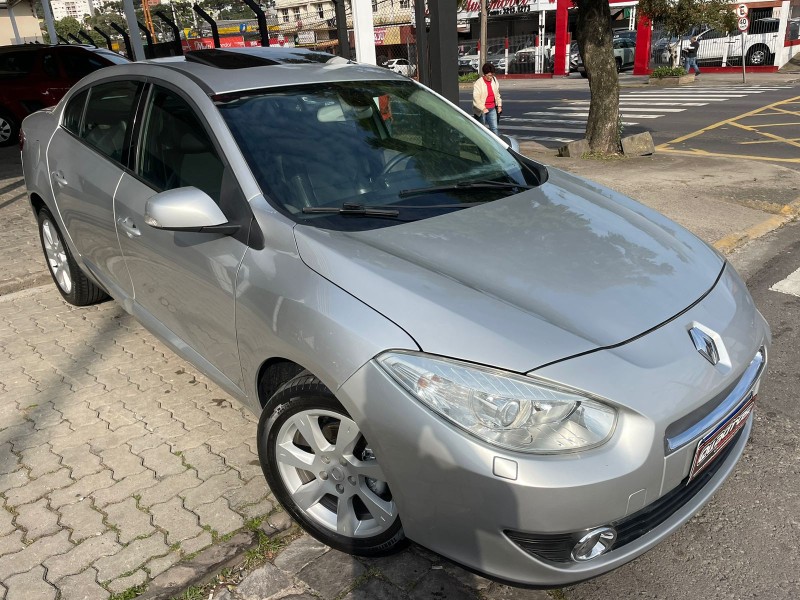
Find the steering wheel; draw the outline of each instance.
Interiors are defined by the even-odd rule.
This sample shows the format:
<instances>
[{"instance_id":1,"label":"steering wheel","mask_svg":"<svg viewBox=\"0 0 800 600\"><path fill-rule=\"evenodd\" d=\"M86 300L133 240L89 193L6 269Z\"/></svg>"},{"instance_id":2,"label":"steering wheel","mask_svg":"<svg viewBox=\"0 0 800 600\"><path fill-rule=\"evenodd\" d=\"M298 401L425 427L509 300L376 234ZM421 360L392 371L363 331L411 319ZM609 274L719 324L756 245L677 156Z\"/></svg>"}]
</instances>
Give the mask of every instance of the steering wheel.
<instances>
[{"instance_id":1,"label":"steering wheel","mask_svg":"<svg viewBox=\"0 0 800 600\"><path fill-rule=\"evenodd\" d=\"M404 160L407 160L413 158L414 154L410 152L400 152L389 160L378 175L378 178L382 178L386 176L391 173L398 164Z\"/></svg>"}]
</instances>

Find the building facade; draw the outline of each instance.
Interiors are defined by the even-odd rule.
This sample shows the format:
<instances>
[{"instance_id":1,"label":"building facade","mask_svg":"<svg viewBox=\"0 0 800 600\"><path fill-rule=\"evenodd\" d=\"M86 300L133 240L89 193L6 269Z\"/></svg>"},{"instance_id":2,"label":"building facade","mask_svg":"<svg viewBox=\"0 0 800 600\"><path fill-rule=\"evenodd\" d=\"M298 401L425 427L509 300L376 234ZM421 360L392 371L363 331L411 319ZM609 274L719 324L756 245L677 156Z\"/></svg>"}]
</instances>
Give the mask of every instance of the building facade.
<instances>
[{"instance_id":1,"label":"building facade","mask_svg":"<svg viewBox=\"0 0 800 600\"><path fill-rule=\"evenodd\" d=\"M43 38L39 25L39 21L34 12L33 3L29 0L13 1L0 0L0 45L11 45L24 43L41 42Z\"/></svg>"}]
</instances>

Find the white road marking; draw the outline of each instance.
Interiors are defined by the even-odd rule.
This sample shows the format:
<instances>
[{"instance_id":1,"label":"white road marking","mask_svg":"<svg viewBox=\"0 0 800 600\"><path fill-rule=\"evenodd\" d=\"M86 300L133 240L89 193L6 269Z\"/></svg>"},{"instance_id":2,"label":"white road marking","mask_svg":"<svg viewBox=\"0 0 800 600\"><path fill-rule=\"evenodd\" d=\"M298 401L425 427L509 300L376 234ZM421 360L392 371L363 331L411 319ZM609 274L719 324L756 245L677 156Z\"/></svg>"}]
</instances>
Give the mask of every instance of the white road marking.
<instances>
[{"instance_id":1,"label":"white road marking","mask_svg":"<svg viewBox=\"0 0 800 600\"><path fill-rule=\"evenodd\" d=\"M785 279L776 283L768 289L770 290L800 297L800 268L791 274Z\"/></svg>"}]
</instances>

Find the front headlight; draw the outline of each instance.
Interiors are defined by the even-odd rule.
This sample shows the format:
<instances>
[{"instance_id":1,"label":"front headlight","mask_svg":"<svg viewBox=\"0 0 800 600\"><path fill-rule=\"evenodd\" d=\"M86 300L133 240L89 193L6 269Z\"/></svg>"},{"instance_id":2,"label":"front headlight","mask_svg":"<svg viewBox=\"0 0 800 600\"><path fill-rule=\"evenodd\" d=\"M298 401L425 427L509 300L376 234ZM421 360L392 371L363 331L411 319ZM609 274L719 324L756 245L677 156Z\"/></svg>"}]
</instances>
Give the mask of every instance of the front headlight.
<instances>
[{"instance_id":1,"label":"front headlight","mask_svg":"<svg viewBox=\"0 0 800 600\"><path fill-rule=\"evenodd\" d=\"M393 378L422 403L464 430L491 444L517 452L547 454L573 452L596 447L609 439L616 424L616 410L610 406L569 389L535 378L428 355L406 352L388 352L377 357L378 362Z\"/></svg>"}]
</instances>

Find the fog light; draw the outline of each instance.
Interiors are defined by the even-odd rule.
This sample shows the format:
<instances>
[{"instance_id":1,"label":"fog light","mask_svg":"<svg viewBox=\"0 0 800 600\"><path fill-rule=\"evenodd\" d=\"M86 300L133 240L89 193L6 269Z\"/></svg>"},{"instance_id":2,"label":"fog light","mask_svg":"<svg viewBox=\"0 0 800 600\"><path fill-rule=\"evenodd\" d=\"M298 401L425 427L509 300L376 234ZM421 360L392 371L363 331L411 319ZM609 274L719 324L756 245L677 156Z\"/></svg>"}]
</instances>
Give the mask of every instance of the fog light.
<instances>
[{"instance_id":1,"label":"fog light","mask_svg":"<svg viewBox=\"0 0 800 600\"><path fill-rule=\"evenodd\" d=\"M616 530L611 527L602 527L593 530L584 535L577 543L572 550L572 558L577 561L587 561L595 558L607 552L613 545L616 540L617 536Z\"/></svg>"}]
</instances>

